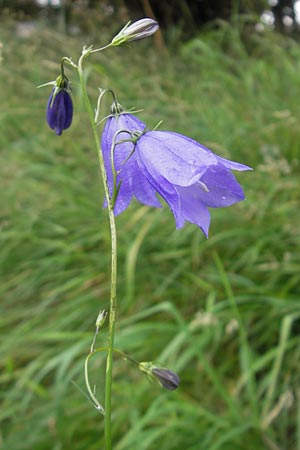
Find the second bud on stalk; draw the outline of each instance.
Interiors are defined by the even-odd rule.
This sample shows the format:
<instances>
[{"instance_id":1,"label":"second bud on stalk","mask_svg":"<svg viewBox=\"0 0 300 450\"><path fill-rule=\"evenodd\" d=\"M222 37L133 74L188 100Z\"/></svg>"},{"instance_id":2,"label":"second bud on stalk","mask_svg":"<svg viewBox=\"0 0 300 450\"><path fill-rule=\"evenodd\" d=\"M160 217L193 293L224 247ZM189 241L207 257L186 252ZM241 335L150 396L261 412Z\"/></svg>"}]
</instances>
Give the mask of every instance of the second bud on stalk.
<instances>
[{"instance_id":1,"label":"second bud on stalk","mask_svg":"<svg viewBox=\"0 0 300 450\"><path fill-rule=\"evenodd\" d=\"M122 44L131 42L137 40L143 39L148 37L155 33L159 28L159 24L154 19L148 18L143 18L132 23L128 22L118 34L112 39L111 44L115 46L118 46Z\"/></svg>"}]
</instances>

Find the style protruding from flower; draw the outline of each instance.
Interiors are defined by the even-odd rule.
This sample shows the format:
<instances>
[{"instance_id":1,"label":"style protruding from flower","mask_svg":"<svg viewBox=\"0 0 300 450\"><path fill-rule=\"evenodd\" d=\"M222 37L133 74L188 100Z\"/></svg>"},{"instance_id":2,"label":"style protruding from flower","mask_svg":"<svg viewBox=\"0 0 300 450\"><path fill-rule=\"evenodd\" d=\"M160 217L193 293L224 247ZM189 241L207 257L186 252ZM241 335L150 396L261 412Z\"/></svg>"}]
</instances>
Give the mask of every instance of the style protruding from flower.
<instances>
[{"instance_id":1,"label":"style protruding from flower","mask_svg":"<svg viewBox=\"0 0 300 450\"><path fill-rule=\"evenodd\" d=\"M148 37L155 33L159 28L159 24L154 20L150 18L144 18L139 20L132 23L128 22L122 30L112 39L111 44L117 46L137 40L143 39Z\"/></svg>"},{"instance_id":2,"label":"style protruding from flower","mask_svg":"<svg viewBox=\"0 0 300 450\"><path fill-rule=\"evenodd\" d=\"M168 390L175 390L179 386L180 380L178 375L174 372L168 369L155 366L152 362L143 362L139 364L140 370L147 374L151 379L158 381L160 385L164 388Z\"/></svg>"},{"instance_id":3,"label":"style protruding from flower","mask_svg":"<svg viewBox=\"0 0 300 450\"><path fill-rule=\"evenodd\" d=\"M64 130L69 128L72 122L73 114L73 105L71 97L71 92L70 85L69 81L65 75L61 75L56 79L55 86L52 91L48 101L46 113L47 122L51 129L53 129L57 135L61 135Z\"/></svg>"},{"instance_id":4,"label":"style protruding from flower","mask_svg":"<svg viewBox=\"0 0 300 450\"><path fill-rule=\"evenodd\" d=\"M119 187L114 206L114 212L116 216L128 207L133 197L143 204L155 207L162 207L156 195L158 194L165 200L174 215L177 229L182 228L186 222L196 224L207 237L210 224L210 213L208 208L216 208L229 206L244 199L244 191L230 170L242 171L251 170L248 166L219 157L203 145L183 135L169 131L147 131L147 125L131 114L118 111L110 116L105 125L102 136L102 148L111 197L115 186ZM114 184L113 173L117 173L117 178Z\"/></svg>"}]
</instances>

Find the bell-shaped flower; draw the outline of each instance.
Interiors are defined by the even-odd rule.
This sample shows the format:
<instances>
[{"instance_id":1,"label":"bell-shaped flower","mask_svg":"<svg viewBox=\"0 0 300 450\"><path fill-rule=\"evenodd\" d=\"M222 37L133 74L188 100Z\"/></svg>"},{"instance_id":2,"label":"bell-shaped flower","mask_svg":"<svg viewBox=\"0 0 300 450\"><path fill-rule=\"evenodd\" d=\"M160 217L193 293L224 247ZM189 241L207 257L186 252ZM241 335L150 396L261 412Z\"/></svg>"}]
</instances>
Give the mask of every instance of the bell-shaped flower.
<instances>
[{"instance_id":1,"label":"bell-shaped flower","mask_svg":"<svg viewBox=\"0 0 300 450\"><path fill-rule=\"evenodd\" d=\"M47 106L46 115L47 122L51 129L53 129L57 135L61 135L64 130L70 127L72 122L73 114L73 106L70 91L69 85L68 81L63 81L61 84L62 87L56 85L53 89L49 98Z\"/></svg>"},{"instance_id":2,"label":"bell-shaped flower","mask_svg":"<svg viewBox=\"0 0 300 450\"><path fill-rule=\"evenodd\" d=\"M195 141L183 135L168 131L146 131L146 125L131 114L122 113L111 117L107 120L102 137L102 147L111 195L113 191L112 150L115 170L117 174L117 185L119 189L114 208L115 214L119 214L127 208L133 196L141 203L156 207L161 206L156 197L156 192L166 201L174 215L177 229L183 227L186 221L195 224L200 227L203 232L207 237L210 223L210 216L209 207L215 208L229 206L244 199L244 194L242 188L230 170L244 171L251 170L248 166L219 157L207 148ZM134 142L122 142L129 138L128 132L138 136Z\"/></svg>"}]
</instances>

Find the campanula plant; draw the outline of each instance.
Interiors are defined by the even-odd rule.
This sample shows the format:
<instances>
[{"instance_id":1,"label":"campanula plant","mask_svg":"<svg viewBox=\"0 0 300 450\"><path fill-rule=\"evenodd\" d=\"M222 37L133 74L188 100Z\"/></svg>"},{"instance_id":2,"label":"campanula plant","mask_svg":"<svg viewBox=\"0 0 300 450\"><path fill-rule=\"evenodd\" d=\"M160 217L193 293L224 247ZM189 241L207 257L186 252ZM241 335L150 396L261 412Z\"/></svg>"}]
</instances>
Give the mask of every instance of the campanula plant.
<instances>
[{"instance_id":1,"label":"campanula plant","mask_svg":"<svg viewBox=\"0 0 300 450\"><path fill-rule=\"evenodd\" d=\"M84 63L88 57L107 49L150 36L158 30L158 23L152 19L144 18L132 24L128 23L108 44L100 48L84 47L77 63L67 56L61 59L61 72L56 80L45 84L53 86L47 105L46 116L49 126L59 135L71 126L73 114L73 106L70 81L65 74L65 64L78 73L80 87L89 119L98 157L105 198L104 204L107 208L111 235L111 282L109 311L100 310L96 320L96 329L89 353L85 361L85 378L88 395L95 407L104 417L105 439L105 450L112 450L111 421L111 413L113 356L118 355L135 365L140 371L169 391L175 390L179 384L179 376L171 370L160 366L154 362L138 362L114 346L117 300L117 234L115 217L127 209L134 197L142 204L154 207L162 207L160 197L167 203L175 218L176 228L180 229L187 222L197 225L207 237L211 220L209 208L227 207L244 199L244 192L231 171L245 171L250 169L248 166L222 158L201 144L190 138L172 131L152 130L132 112L124 111L112 90L100 88L100 93L94 107L87 91ZM104 404L97 398L89 380L89 360L100 352L107 352ZM108 315L108 336L106 346L96 348L96 340L100 329L104 324ZM102 113L101 102L104 95L112 95L113 103L110 112ZM103 133L99 132L104 121Z\"/></svg>"}]
</instances>

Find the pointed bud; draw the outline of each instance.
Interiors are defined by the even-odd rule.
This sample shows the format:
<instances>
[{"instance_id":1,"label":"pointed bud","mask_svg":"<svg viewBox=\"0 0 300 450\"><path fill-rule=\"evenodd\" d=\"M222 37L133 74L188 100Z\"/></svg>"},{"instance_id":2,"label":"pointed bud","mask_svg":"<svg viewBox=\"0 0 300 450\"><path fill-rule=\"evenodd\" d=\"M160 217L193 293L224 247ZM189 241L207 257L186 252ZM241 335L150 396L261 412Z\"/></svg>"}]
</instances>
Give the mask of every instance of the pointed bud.
<instances>
[{"instance_id":1,"label":"pointed bud","mask_svg":"<svg viewBox=\"0 0 300 450\"><path fill-rule=\"evenodd\" d=\"M98 315L96 320L96 324L95 324L97 329L98 329L103 326L103 325L105 322L107 316L107 312L105 310L101 310Z\"/></svg>"},{"instance_id":2,"label":"pointed bud","mask_svg":"<svg viewBox=\"0 0 300 450\"><path fill-rule=\"evenodd\" d=\"M73 114L73 106L71 96L71 90L69 84L69 80L64 76L59 76L55 82L55 86L52 91L48 101L46 113L47 122L51 129L54 129L57 135L61 135L64 130L70 127L72 122Z\"/></svg>"},{"instance_id":3,"label":"pointed bud","mask_svg":"<svg viewBox=\"0 0 300 450\"><path fill-rule=\"evenodd\" d=\"M116 46L120 45L124 43L130 42L148 37L155 33L159 28L159 24L154 20L150 18L145 18L137 21L131 24L130 23L126 24L124 28L114 37L111 43L112 45Z\"/></svg>"},{"instance_id":4,"label":"pointed bud","mask_svg":"<svg viewBox=\"0 0 300 450\"><path fill-rule=\"evenodd\" d=\"M153 379L159 382L161 386L168 390L176 390L180 382L179 376L174 372L168 369L163 368L155 366L150 362L143 362L139 364L140 370L144 372Z\"/></svg>"},{"instance_id":5,"label":"pointed bud","mask_svg":"<svg viewBox=\"0 0 300 450\"><path fill-rule=\"evenodd\" d=\"M163 387L168 390L174 390L178 387L180 380L177 374L174 372L168 369L159 368L155 366L152 370L152 374L159 382L162 386Z\"/></svg>"}]
</instances>

